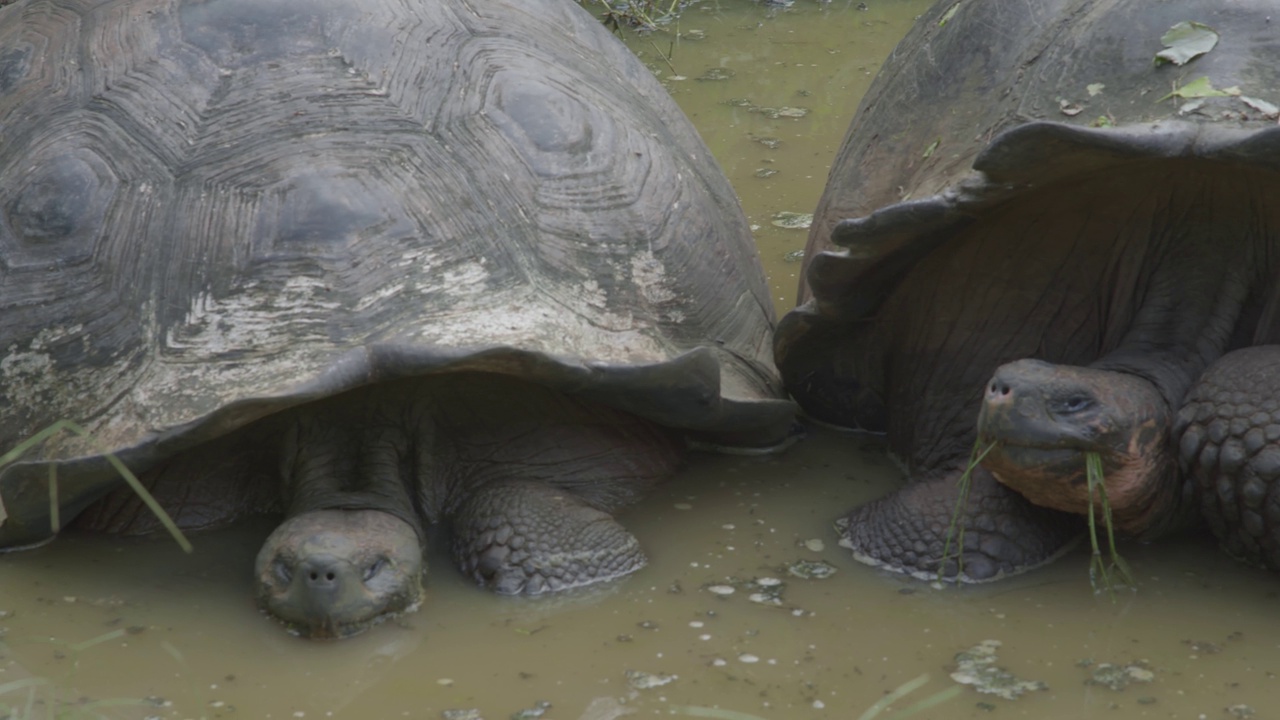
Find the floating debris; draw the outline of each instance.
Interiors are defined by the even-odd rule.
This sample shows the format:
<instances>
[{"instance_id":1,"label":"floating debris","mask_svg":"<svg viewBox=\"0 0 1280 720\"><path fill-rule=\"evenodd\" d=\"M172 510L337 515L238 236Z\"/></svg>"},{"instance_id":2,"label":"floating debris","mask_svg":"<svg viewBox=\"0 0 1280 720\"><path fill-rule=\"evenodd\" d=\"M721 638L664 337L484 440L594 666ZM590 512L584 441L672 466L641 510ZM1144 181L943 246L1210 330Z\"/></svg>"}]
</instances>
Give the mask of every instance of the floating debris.
<instances>
[{"instance_id":1,"label":"floating debris","mask_svg":"<svg viewBox=\"0 0 1280 720\"><path fill-rule=\"evenodd\" d=\"M736 75L736 72L732 69L720 67L714 67L709 69L695 79L699 81L708 81L712 82L719 81L726 81Z\"/></svg>"},{"instance_id":2,"label":"floating debris","mask_svg":"<svg viewBox=\"0 0 1280 720\"><path fill-rule=\"evenodd\" d=\"M510 716L511 720L535 720L544 716L547 710L551 708L552 704L547 701L537 701L533 707L517 711Z\"/></svg>"},{"instance_id":3,"label":"floating debris","mask_svg":"<svg viewBox=\"0 0 1280 720\"><path fill-rule=\"evenodd\" d=\"M1139 660L1125 665L1117 665L1110 663L1100 663L1095 666L1090 677L1086 680L1086 684L1103 686L1113 690L1123 690L1133 683L1151 683L1155 677L1145 660Z\"/></svg>"},{"instance_id":4,"label":"floating debris","mask_svg":"<svg viewBox=\"0 0 1280 720\"><path fill-rule=\"evenodd\" d=\"M782 146L782 141L780 139L772 137L754 137L753 140L769 149L777 149Z\"/></svg>"},{"instance_id":5,"label":"floating debris","mask_svg":"<svg viewBox=\"0 0 1280 720\"><path fill-rule=\"evenodd\" d=\"M1218 654L1223 650L1222 646L1212 642L1203 641L1182 640L1183 644L1188 646L1196 655L1205 655Z\"/></svg>"},{"instance_id":6,"label":"floating debris","mask_svg":"<svg viewBox=\"0 0 1280 720\"><path fill-rule=\"evenodd\" d=\"M745 583L743 590L749 593L747 597L748 601L759 604L779 607L783 605L782 595L786 586L782 580L770 577L764 577Z\"/></svg>"},{"instance_id":7,"label":"floating debris","mask_svg":"<svg viewBox=\"0 0 1280 720\"><path fill-rule=\"evenodd\" d=\"M749 98L732 98L725 101L724 104L734 107L756 108L757 107Z\"/></svg>"},{"instance_id":8,"label":"floating debris","mask_svg":"<svg viewBox=\"0 0 1280 720\"><path fill-rule=\"evenodd\" d=\"M695 29L691 29L680 32L678 36L681 40L700 41L706 39L707 36L705 30Z\"/></svg>"},{"instance_id":9,"label":"floating debris","mask_svg":"<svg viewBox=\"0 0 1280 720\"><path fill-rule=\"evenodd\" d=\"M666 685L678 679L678 675L656 674L633 670L626 670L625 673L629 685L633 688L639 690L643 690Z\"/></svg>"},{"instance_id":10,"label":"floating debris","mask_svg":"<svg viewBox=\"0 0 1280 720\"><path fill-rule=\"evenodd\" d=\"M758 168L754 173L754 177L759 178L768 178L778 174L778 170L774 168Z\"/></svg>"},{"instance_id":11,"label":"floating debris","mask_svg":"<svg viewBox=\"0 0 1280 720\"><path fill-rule=\"evenodd\" d=\"M826 549L824 541L819 538L814 538L812 539L806 540L802 543L805 548L813 552L821 552Z\"/></svg>"},{"instance_id":12,"label":"floating debris","mask_svg":"<svg viewBox=\"0 0 1280 720\"><path fill-rule=\"evenodd\" d=\"M478 709L447 709L442 711L441 715L444 720L484 720Z\"/></svg>"},{"instance_id":13,"label":"floating debris","mask_svg":"<svg viewBox=\"0 0 1280 720\"><path fill-rule=\"evenodd\" d=\"M1244 704L1237 704L1226 707L1225 711L1234 718L1238 718L1242 720L1253 717L1256 711L1251 706Z\"/></svg>"},{"instance_id":14,"label":"floating debris","mask_svg":"<svg viewBox=\"0 0 1280 720\"><path fill-rule=\"evenodd\" d=\"M771 220L771 224L777 227L788 229L808 229L811 225L813 221L813 213L800 213L783 211L774 214Z\"/></svg>"},{"instance_id":15,"label":"floating debris","mask_svg":"<svg viewBox=\"0 0 1280 720\"><path fill-rule=\"evenodd\" d=\"M1048 686L1044 682L1022 680L1008 671L995 665L998 659L996 651L1002 644L997 640L985 640L967 650L955 655L956 669L950 677L959 684L972 685L979 693L992 694L1005 699L1013 700L1030 691L1047 690Z\"/></svg>"},{"instance_id":16,"label":"floating debris","mask_svg":"<svg viewBox=\"0 0 1280 720\"><path fill-rule=\"evenodd\" d=\"M788 118L801 118L809 114L810 110L802 107L795 107L786 106L778 108L758 107L753 110L771 119Z\"/></svg>"},{"instance_id":17,"label":"floating debris","mask_svg":"<svg viewBox=\"0 0 1280 720\"><path fill-rule=\"evenodd\" d=\"M727 596L732 594L736 591L735 588L729 585L712 585L705 588L707 591L720 596Z\"/></svg>"},{"instance_id":18,"label":"floating debris","mask_svg":"<svg viewBox=\"0 0 1280 720\"><path fill-rule=\"evenodd\" d=\"M797 250L786 253L783 257L784 262L793 263L802 261L805 256L805 252L802 248L801 250Z\"/></svg>"},{"instance_id":19,"label":"floating debris","mask_svg":"<svg viewBox=\"0 0 1280 720\"><path fill-rule=\"evenodd\" d=\"M821 561L798 560L786 566L786 570L790 575L807 580L820 580L829 578L837 573L837 568L829 563Z\"/></svg>"}]
</instances>

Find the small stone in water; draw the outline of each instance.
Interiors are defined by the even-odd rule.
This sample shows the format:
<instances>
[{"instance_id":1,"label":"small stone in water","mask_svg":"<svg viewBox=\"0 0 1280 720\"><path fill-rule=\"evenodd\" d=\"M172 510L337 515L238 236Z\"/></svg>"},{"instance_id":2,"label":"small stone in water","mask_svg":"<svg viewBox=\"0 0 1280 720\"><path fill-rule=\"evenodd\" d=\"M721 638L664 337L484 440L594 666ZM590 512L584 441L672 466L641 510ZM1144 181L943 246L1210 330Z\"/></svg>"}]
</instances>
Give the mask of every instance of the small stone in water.
<instances>
[{"instance_id":1,"label":"small stone in water","mask_svg":"<svg viewBox=\"0 0 1280 720\"><path fill-rule=\"evenodd\" d=\"M763 145L769 149L777 149L782 145L782 141L780 139L772 137L757 137L753 139L758 143Z\"/></svg>"},{"instance_id":2,"label":"small stone in water","mask_svg":"<svg viewBox=\"0 0 1280 720\"><path fill-rule=\"evenodd\" d=\"M692 29L681 32L679 35L680 39L698 41L706 38L706 31L699 29Z\"/></svg>"},{"instance_id":3,"label":"small stone in water","mask_svg":"<svg viewBox=\"0 0 1280 720\"><path fill-rule=\"evenodd\" d=\"M484 720L478 709L447 709L440 714L444 720Z\"/></svg>"},{"instance_id":4,"label":"small stone in water","mask_svg":"<svg viewBox=\"0 0 1280 720\"><path fill-rule=\"evenodd\" d=\"M759 662L759 657L752 654L747 653L739 656L739 661L745 663L755 663Z\"/></svg>"},{"instance_id":5,"label":"small stone in water","mask_svg":"<svg viewBox=\"0 0 1280 720\"><path fill-rule=\"evenodd\" d=\"M720 667L727 665L727 661L722 658L714 658L711 663L713 666Z\"/></svg>"},{"instance_id":6,"label":"small stone in water","mask_svg":"<svg viewBox=\"0 0 1280 720\"><path fill-rule=\"evenodd\" d=\"M754 177L759 178L768 178L778 174L779 170L772 168L758 168L754 173Z\"/></svg>"},{"instance_id":7,"label":"small stone in water","mask_svg":"<svg viewBox=\"0 0 1280 720\"><path fill-rule=\"evenodd\" d=\"M705 588L710 592L717 595L726 596L733 594L736 590L732 586L726 585L713 585Z\"/></svg>"},{"instance_id":8,"label":"small stone in water","mask_svg":"<svg viewBox=\"0 0 1280 720\"><path fill-rule=\"evenodd\" d=\"M776 595L761 593L754 593L748 596L748 600L760 604L779 606L782 604L781 598Z\"/></svg>"},{"instance_id":9,"label":"small stone in water","mask_svg":"<svg viewBox=\"0 0 1280 720\"><path fill-rule=\"evenodd\" d=\"M765 577L755 580L756 584L762 587L775 587L783 584L781 579L769 577Z\"/></svg>"},{"instance_id":10,"label":"small stone in water","mask_svg":"<svg viewBox=\"0 0 1280 720\"><path fill-rule=\"evenodd\" d=\"M825 549L825 545L824 541L818 538L815 538L804 541L803 545L809 550L813 552L821 552Z\"/></svg>"},{"instance_id":11,"label":"small stone in water","mask_svg":"<svg viewBox=\"0 0 1280 720\"><path fill-rule=\"evenodd\" d=\"M633 670L627 670L625 673L629 685L633 688L639 690L649 689L655 687L666 685L676 680L678 676L674 675L656 674Z\"/></svg>"},{"instance_id":12,"label":"small stone in water","mask_svg":"<svg viewBox=\"0 0 1280 720\"><path fill-rule=\"evenodd\" d=\"M729 530L733 530L737 527L734 524L730 523L728 524L722 525L722 529Z\"/></svg>"}]
</instances>

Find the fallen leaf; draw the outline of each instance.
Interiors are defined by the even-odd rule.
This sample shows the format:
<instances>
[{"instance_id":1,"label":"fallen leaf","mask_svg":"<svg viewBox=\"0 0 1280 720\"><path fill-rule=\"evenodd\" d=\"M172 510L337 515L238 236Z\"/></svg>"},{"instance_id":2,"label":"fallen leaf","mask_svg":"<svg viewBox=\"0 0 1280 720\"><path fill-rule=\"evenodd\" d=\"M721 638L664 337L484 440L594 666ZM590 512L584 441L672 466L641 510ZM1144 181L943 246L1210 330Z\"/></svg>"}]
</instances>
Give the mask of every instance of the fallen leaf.
<instances>
[{"instance_id":1,"label":"fallen leaf","mask_svg":"<svg viewBox=\"0 0 1280 720\"><path fill-rule=\"evenodd\" d=\"M1269 118L1280 115L1280 108L1269 102L1259 99L1243 96L1239 97L1245 104Z\"/></svg>"},{"instance_id":2,"label":"fallen leaf","mask_svg":"<svg viewBox=\"0 0 1280 720\"><path fill-rule=\"evenodd\" d=\"M1106 86L1102 83L1093 83L1086 86L1086 89L1090 97L1100 94Z\"/></svg>"},{"instance_id":3,"label":"fallen leaf","mask_svg":"<svg viewBox=\"0 0 1280 720\"><path fill-rule=\"evenodd\" d=\"M1164 63L1172 63L1179 66L1213 49L1219 40L1219 35L1210 27L1201 23L1184 21L1173 26L1162 36L1161 41L1165 49L1156 54L1154 61L1158 65Z\"/></svg>"},{"instance_id":4,"label":"fallen leaf","mask_svg":"<svg viewBox=\"0 0 1280 720\"><path fill-rule=\"evenodd\" d=\"M1178 88L1156 101L1161 102L1173 97L1179 97L1184 99L1214 97L1238 96L1242 93L1238 85L1222 89L1215 89L1207 76L1203 76Z\"/></svg>"}]
</instances>

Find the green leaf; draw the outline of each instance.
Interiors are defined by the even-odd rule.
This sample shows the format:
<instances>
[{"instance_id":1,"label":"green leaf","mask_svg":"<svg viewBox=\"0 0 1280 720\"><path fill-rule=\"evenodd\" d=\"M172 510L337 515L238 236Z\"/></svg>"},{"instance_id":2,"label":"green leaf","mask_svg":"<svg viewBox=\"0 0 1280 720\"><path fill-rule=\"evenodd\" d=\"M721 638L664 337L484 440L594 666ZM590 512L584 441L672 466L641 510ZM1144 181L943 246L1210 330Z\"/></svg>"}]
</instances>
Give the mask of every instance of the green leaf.
<instances>
[{"instance_id":1,"label":"green leaf","mask_svg":"<svg viewBox=\"0 0 1280 720\"><path fill-rule=\"evenodd\" d=\"M1208 52L1216 46L1219 36L1214 29L1201 23L1184 21L1173 26L1162 36L1161 42L1167 48L1157 53L1154 60L1156 64L1171 63L1180 66L1199 56Z\"/></svg>"},{"instance_id":2,"label":"green leaf","mask_svg":"<svg viewBox=\"0 0 1280 720\"><path fill-rule=\"evenodd\" d=\"M1186 99L1212 97L1238 96L1242 93L1238 85L1219 90L1214 88L1207 76L1202 76L1160 98L1157 102L1161 102L1173 97L1178 97Z\"/></svg>"}]
</instances>

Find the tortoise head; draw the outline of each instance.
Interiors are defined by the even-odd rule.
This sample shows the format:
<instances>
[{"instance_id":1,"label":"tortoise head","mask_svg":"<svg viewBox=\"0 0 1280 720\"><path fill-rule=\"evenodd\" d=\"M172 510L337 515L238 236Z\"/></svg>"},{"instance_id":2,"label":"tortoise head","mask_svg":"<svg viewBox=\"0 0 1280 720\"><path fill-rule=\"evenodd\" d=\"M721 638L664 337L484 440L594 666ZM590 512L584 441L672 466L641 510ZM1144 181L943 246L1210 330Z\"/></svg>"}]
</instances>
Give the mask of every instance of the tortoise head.
<instances>
[{"instance_id":1,"label":"tortoise head","mask_svg":"<svg viewBox=\"0 0 1280 720\"><path fill-rule=\"evenodd\" d=\"M299 635L322 640L352 636L387 618L416 609L422 600L421 578L424 570L420 541L414 527L390 514L375 510L315 510L290 517L268 537L258 555L255 567L259 605Z\"/></svg>"},{"instance_id":2,"label":"tortoise head","mask_svg":"<svg viewBox=\"0 0 1280 720\"><path fill-rule=\"evenodd\" d=\"M1176 467L1169 438L1172 416L1166 402L1153 384L1131 374L1022 359L999 367L986 387L977 428L981 445L995 444L982 463L997 479L1038 505L1079 514L1087 513L1090 502L1086 468L1086 453L1097 452L1102 460L1105 489L1116 527L1129 534L1141 534L1164 520L1161 515L1170 499L1162 495L1176 491Z\"/></svg>"}]
</instances>

